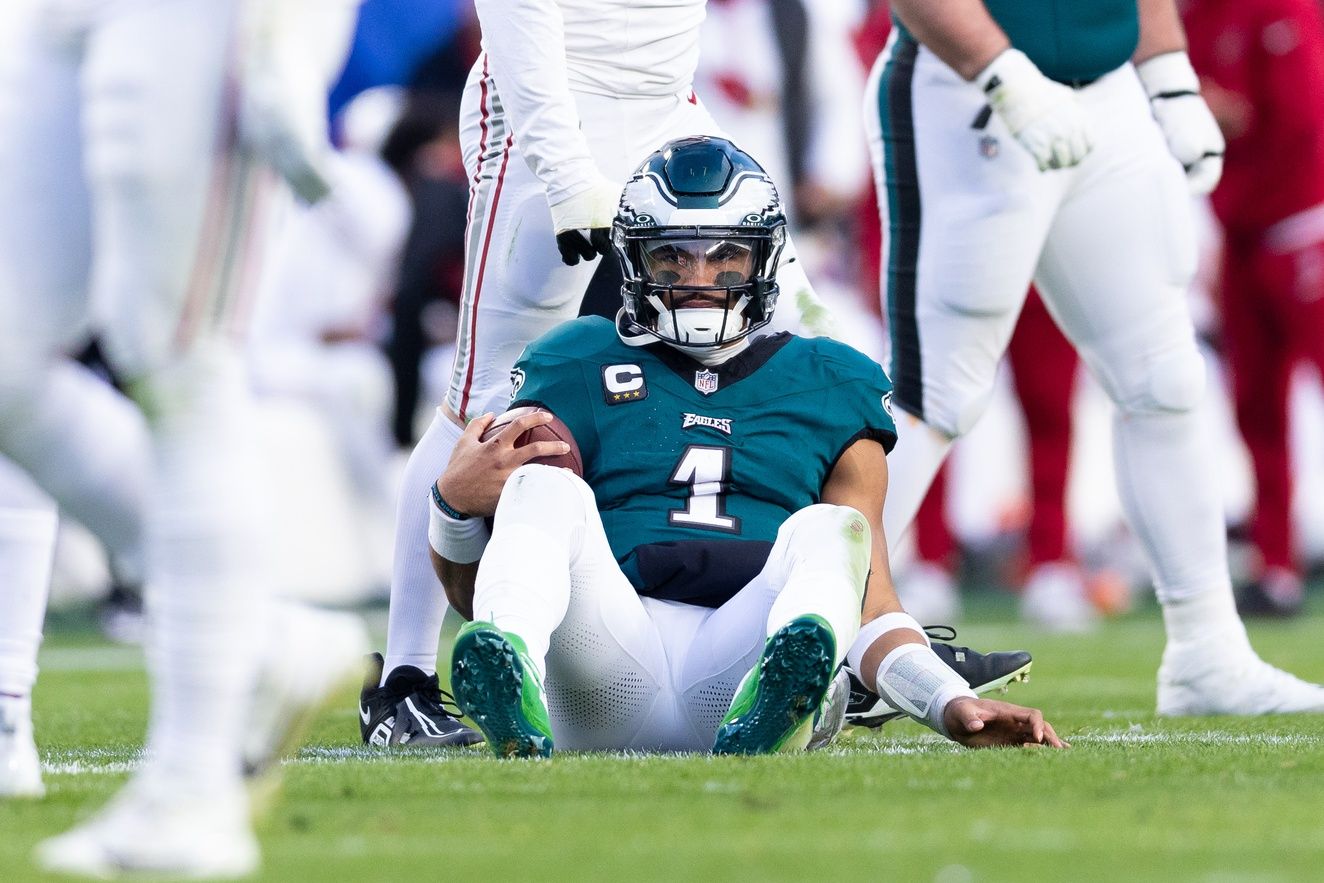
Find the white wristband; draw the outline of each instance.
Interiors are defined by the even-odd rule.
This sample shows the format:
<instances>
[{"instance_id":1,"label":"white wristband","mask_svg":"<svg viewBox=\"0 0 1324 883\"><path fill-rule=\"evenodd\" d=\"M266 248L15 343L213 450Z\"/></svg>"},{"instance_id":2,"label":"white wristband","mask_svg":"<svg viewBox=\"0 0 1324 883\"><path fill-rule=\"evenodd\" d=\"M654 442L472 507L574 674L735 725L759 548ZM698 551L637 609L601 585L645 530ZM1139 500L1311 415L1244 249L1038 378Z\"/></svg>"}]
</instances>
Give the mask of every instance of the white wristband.
<instances>
[{"instance_id":1,"label":"white wristband","mask_svg":"<svg viewBox=\"0 0 1324 883\"><path fill-rule=\"evenodd\" d=\"M862 660L867 651L877 639L887 632L898 629L907 629L918 633L925 640L925 645L929 646L929 640L922 627L911 615L903 612L887 613L863 625L847 654L847 662L850 668L858 674L861 670Z\"/></svg>"},{"instance_id":2,"label":"white wristband","mask_svg":"<svg viewBox=\"0 0 1324 883\"><path fill-rule=\"evenodd\" d=\"M430 548L442 558L457 564L469 564L480 559L490 537L485 518L473 517L462 520L453 518L441 510L429 493L429 516L428 537Z\"/></svg>"},{"instance_id":3,"label":"white wristband","mask_svg":"<svg viewBox=\"0 0 1324 883\"><path fill-rule=\"evenodd\" d=\"M878 670L876 689L890 704L945 736L950 737L943 719L946 706L957 697L977 697L965 680L943 662L929 647L916 644L904 644L892 650L884 659Z\"/></svg>"}]
</instances>

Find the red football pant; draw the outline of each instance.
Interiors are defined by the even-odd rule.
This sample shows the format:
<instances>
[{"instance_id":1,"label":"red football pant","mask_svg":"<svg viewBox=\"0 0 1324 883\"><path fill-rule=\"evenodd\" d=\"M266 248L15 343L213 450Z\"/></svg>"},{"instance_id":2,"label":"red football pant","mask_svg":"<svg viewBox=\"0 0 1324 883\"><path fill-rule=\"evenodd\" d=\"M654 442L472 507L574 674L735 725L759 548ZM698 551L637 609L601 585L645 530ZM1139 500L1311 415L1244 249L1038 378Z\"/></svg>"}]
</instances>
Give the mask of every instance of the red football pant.
<instances>
[{"instance_id":1,"label":"red football pant","mask_svg":"<svg viewBox=\"0 0 1324 883\"><path fill-rule=\"evenodd\" d=\"M1261 553L1265 567L1294 567L1291 537L1291 485L1288 443L1288 404L1291 372L1297 360L1305 357L1324 372L1324 241L1293 252L1273 252L1258 242L1229 240L1225 249L1222 283L1223 326L1237 420L1251 457L1257 488L1256 505L1251 524L1251 537Z\"/></svg>"}]
</instances>

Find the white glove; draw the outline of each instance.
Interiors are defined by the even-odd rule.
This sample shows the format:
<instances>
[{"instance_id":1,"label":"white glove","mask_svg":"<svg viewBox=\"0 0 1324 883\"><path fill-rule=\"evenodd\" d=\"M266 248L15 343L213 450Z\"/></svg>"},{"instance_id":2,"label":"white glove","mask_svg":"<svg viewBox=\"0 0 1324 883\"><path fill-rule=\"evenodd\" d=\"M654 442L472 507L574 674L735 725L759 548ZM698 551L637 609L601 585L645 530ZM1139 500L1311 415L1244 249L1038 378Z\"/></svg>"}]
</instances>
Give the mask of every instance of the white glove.
<instances>
[{"instance_id":1,"label":"white glove","mask_svg":"<svg viewBox=\"0 0 1324 883\"><path fill-rule=\"evenodd\" d=\"M1009 48L996 57L975 79L990 104L1020 143L1032 154L1040 170L1069 168L1082 161L1092 147L1089 121L1073 90L1044 76L1020 50Z\"/></svg>"},{"instance_id":2,"label":"white glove","mask_svg":"<svg viewBox=\"0 0 1324 883\"><path fill-rule=\"evenodd\" d=\"M1225 140L1209 108L1199 93L1199 80L1185 51L1175 51L1155 56L1138 65L1136 69L1150 101L1152 112L1164 135L1171 153L1183 165L1191 193L1198 195L1207 194L1213 190L1221 177Z\"/></svg>"},{"instance_id":3,"label":"white glove","mask_svg":"<svg viewBox=\"0 0 1324 883\"><path fill-rule=\"evenodd\" d=\"M275 168L303 201L314 203L329 193L328 157L331 151L327 129L327 94L332 77L341 68L356 19L357 0L319 3L314 0L248 0L243 4L238 125L241 144Z\"/></svg>"},{"instance_id":4,"label":"white glove","mask_svg":"<svg viewBox=\"0 0 1324 883\"><path fill-rule=\"evenodd\" d=\"M621 198L622 188L599 175L589 188L550 206L554 230L563 262L568 265L576 265L580 259L591 260L600 255L608 255L611 250L610 231Z\"/></svg>"}]
</instances>

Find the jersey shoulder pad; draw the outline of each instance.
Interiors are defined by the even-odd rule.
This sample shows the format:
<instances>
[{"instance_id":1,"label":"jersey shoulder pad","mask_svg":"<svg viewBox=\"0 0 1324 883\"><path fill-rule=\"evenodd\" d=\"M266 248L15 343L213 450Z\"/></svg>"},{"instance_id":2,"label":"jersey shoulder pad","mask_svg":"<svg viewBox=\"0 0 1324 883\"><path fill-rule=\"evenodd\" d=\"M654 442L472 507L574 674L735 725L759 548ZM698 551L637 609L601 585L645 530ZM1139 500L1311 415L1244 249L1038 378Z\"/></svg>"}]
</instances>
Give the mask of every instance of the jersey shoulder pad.
<instances>
[{"instance_id":1,"label":"jersey shoulder pad","mask_svg":"<svg viewBox=\"0 0 1324 883\"><path fill-rule=\"evenodd\" d=\"M561 323L529 344L521 360L536 357L552 360L591 360L620 343L613 323L599 316L586 316Z\"/></svg>"},{"instance_id":2,"label":"jersey shoulder pad","mask_svg":"<svg viewBox=\"0 0 1324 883\"><path fill-rule=\"evenodd\" d=\"M833 339L824 337L801 338L813 356L813 362L820 367L833 382L846 382L864 380L871 383L884 383L886 389L891 390L891 384L882 366L865 354L849 345Z\"/></svg>"}]
</instances>

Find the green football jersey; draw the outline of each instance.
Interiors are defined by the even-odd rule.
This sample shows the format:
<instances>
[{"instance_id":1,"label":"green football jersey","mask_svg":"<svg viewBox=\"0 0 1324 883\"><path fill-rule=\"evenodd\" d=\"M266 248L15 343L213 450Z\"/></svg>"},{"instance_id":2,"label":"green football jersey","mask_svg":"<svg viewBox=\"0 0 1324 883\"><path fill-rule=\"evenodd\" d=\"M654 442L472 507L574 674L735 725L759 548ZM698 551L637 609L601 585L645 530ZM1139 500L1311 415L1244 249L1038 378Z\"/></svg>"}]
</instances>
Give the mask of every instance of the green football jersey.
<instances>
[{"instance_id":1,"label":"green football jersey","mask_svg":"<svg viewBox=\"0 0 1324 883\"><path fill-rule=\"evenodd\" d=\"M515 368L512 406L540 405L554 412L570 429L583 455L585 481L592 487L612 551L639 593L711 606L722 604L761 569L781 524L795 511L819 501L823 485L841 453L858 438L875 438L889 451L896 437L889 406L891 384L880 366L841 342L782 334L756 340L742 353L711 370L662 342L641 348L624 345L610 320L588 316L563 324L528 346Z\"/></svg>"},{"instance_id":2,"label":"green football jersey","mask_svg":"<svg viewBox=\"0 0 1324 883\"><path fill-rule=\"evenodd\" d=\"M1139 29L1137 0L984 0L987 10L1007 35L1014 47L1025 53L1046 76L1063 83L1083 83L1092 81L1119 67L1130 59L1138 45ZM893 20L910 40L915 39L899 20Z\"/></svg>"},{"instance_id":3,"label":"green football jersey","mask_svg":"<svg viewBox=\"0 0 1324 883\"><path fill-rule=\"evenodd\" d=\"M1119 67L1130 59L1137 45L1139 32L1137 0L985 0L985 4L992 16L1007 34L1013 46L1026 54L1046 76L1062 82L1091 81Z\"/></svg>"}]
</instances>

